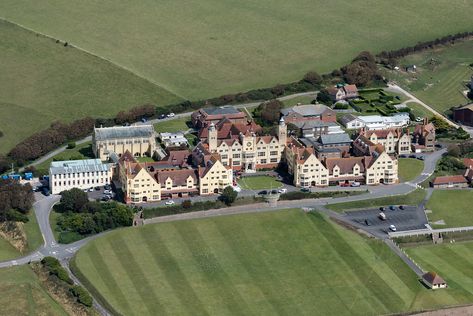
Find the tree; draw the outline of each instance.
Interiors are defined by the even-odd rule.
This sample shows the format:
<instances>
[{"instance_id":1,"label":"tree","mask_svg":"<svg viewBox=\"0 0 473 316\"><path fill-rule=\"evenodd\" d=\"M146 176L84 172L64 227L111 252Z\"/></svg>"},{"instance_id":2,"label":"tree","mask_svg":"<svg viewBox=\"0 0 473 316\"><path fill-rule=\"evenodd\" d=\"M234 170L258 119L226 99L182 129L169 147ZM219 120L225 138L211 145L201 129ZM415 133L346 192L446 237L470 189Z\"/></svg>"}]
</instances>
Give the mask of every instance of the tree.
<instances>
[{"instance_id":1,"label":"tree","mask_svg":"<svg viewBox=\"0 0 473 316\"><path fill-rule=\"evenodd\" d=\"M76 147L76 143L74 142L69 142L67 146L67 149L72 149Z\"/></svg>"},{"instance_id":2,"label":"tree","mask_svg":"<svg viewBox=\"0 0 473 316\"><path fill-rule=\"evenodd\" d=\"M330 94L329 94L327 89L322 89L317 95L317 102L323 103L326 104L331 105L333 102L331 98Z\"/></svg>"},{"instance_id":3,"label":"tree","mask_svg":"<svg viewBox=\"0 0 473 316\"><path fill-rule=\"evenodd\" d=\"M303 79L303 81L307 82L313 85L318 85L322 82L322 78L318 73L314 71L309 71L311 72L306 73Z\"/></svg>"},{"instance_id":4,"label":"tree","mask_svg":"<svg viewBox=\"0 0 473 316\"><path fill-rule=\"evenodd\" d=\"M448 155L455 157L459 157L461 154L461 150L459 146L455 144L453 144L448 147Z\"/></svg>"},{"instance_id":5,"label":"tree","mask_svg":"<svg viewBox=\"0 0 473 316\"><path fill-rule=\"evenodd\" d=\"M62 210L65 211L80 212L89 201L88 198L87 193L82 191L83 190L76 188L71 189L62 192L60 201Z\"/></svg>"},{"instance_id":6,"label":"tree","mask_svg":"<svg viewBox=\"0 0 473 316\"><path fill-rule=\"evenodd\" d=\"M266 102L261 103L258 107L255 112L255 116L259 117L263 124L264 125L271 125L276 124L279 122L280 116L280 111L283 107L283 103L278 100L274 99Z\"/></svg>"},{"instance_id":7,"label":"tree","mask_svg":"<svg viewBox=\"0 0 473 316\"><path fill-rule=\"evenodd\" d=\"M341 70L343 74L345 81L351 84L355 84L359 86L365 86L369 84L374 80L379 80L381 77L378 72L377 64L373 55L367 51L363 51L348 65L343 67Z\"/></svg>"},{"instance_id":8,"label":"tree","mask_svg":"<svg viewBox=\"0 0 473 316\"><path fill-rule=\"evenodd\" d=\"M301 128L297 127L296 125L292 123L288 123L287 126L288 135L293 135L299 138L302 137L302 133Z\"/></svg>"},{"instance_id":9,"label":"tree","mask_svg":"<svg viewBox=\"0 0 473 316\"><path fill-rule=\"evenodd\" d=\"M226 205L230 206L237 198L238 194L231 186L227 186L224 190L221 196L221 199Z\"/></svg>"}]
</instances>

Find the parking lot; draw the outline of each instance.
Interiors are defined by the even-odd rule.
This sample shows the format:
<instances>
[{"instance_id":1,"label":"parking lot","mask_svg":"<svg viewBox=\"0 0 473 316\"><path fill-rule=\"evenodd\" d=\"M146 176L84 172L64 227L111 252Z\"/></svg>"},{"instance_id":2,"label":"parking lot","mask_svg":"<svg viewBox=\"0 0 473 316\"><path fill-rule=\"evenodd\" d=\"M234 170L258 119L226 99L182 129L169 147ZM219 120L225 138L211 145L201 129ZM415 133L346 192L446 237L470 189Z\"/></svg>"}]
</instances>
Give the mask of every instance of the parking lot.
<instances>
[{"instance_id":1,"label":"parking lot","mask_svg":"<svg viewBox=\"0 0 473 316\"><path fill-rule=\"evenodd\" d=\"M348 212L344 215L347 220L353 223L357 226L377 236L385 236L390 230L390 225L394 225L397 231L405 231L425 228L425 224L428 223L423 209L415 206L405 206L403 211L398 206L394 206L394 210L391 210L388 205L383 212L386 216L386 220L382 220L379 215L381 211L379 208Z\"/></svg>"}]
</instances>

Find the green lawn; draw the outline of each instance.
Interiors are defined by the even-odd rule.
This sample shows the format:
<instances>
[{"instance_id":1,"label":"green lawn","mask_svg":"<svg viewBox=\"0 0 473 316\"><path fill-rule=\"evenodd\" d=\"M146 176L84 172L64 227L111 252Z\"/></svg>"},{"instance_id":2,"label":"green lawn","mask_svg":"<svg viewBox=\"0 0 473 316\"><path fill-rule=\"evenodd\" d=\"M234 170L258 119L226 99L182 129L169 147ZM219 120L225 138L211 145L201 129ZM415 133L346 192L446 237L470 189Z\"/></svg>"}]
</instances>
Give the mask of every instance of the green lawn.
<instances>
[{"instance_id":1,"label":"green lawn","mask_svg":"<svg viewBox=\"0 0 473 316\"><path fill-rule=\"evenodd\" d=\"M66 315L68 315L59 304L51 298L47 292L42 288L36 275L27 265L0 269L0 291L2 294L0 297L1 315Z\"/></svg>"},{"instance_id":2,"label":"green lawn","mask_svg":"<svg viewBox=\"0 0 473 316\"><path fill-rule=\"evenodd\" d=\"M418 189L408 194L404 195L400 195L387 197L368 200L356 201L350 202L336 203L327 205L327 208L339 212L348 211L352 209L369 208L390 205L416 205L421 203L425 197L426 192L422 189Z\"/></svg>"},{"instance_id":3,"label":"green lawn","mask_svg":"<svg viewBox=\"0 0 473 316\"><path fill-rule=\"evenodd\" d=\"M395 80L414 94L420 99L437 110L443 112L453 106L466 103L467 99L463 96L461 92L466 89L464 84L473 74L473 70L469 65L472 61L473 41L468 41L450 46L433 50L429 50L408 56L400 61L401 67L407 65L414 64L419 68L416 74L394 71L386 71L388 77Z\"/></svg>"},{"instance_id":4,"label":"green lawn","mask_svg":"<svg viewBox=\"0 0 473 316\"><path fill-rule=\"evenodd\" d=\"M154 125L155 130L157 133L166 132L172 132L185 131L189 129L189 127L186 123L190 122L190 117L183 117L165 121L161 121L155 124Z\"/></svg>"},{"instance_id":5,"label":"green lawn","mask_svg":"<svg viewBox=\"0 0 473 316\"><path fill-rule=\"evenodd\" d=\"M162 105L178 101L179 98L154 84L106 61L69 46L65 47L51 39L47 38L0 20L0 73L4 74L0 78L0 129L6 135L0 139L0 153L5 153L23 139L29 136L34 132L47 127L55 120L70 121L81 117L92 116L113 117L117 112L139 105L150 103ZM0 7L3 16L5 11Z\"/></svg>"},{"instance_id":6,"label":"green lawn","mask_svg":"<svg viewBox=\"0 0 473 316\"><path fill-rule=\"evenodd\" d=\"M57 1L3 0L0 4L0 11L3 17L35 30L69 42L134 72L185 98L194 99L241 91L299 80L307 71L314 69L322 73L329 72L352 60L362 50L376 52L413 45L417 42L472 29L473 25L471 3L463 0L448 0L353 1L334 0L328 6L325 0L298 0L289 2L281 0L239 1L227 1L208 0L196 2L185 2L145 0L137 2L123 2L119 4L114 0L91 1Z\"/></svg>"},{"instance_id":7,"label":"green lawn","mask_svg":"<svg viewBox=\"0 0 473 316\"><path fill-rule=\"evenodd\" d=\"M52 161L75 160L95 158L93 153L92 146L92 142L88 142L81 144L72 149L67 149L61 153L54 156L52 158L45 161L40 164L36 165L36 170L44 172L47 174L49 172L49 168Z\"/></svg>"},{"instance_id":8,"label":"green lawn","mask_svg":"<svg viewBox=\"0 0 473 316\"><path fill-rule=\"evenodd\" d=\"M274 189L282 187L283 185L282 183L276 180L276 178L268 176L246 176L248 177L243 177L239 180L238 181L238 185L243 189L255 190L268 189Z\"/></svg>"},{"instance_id":9,"label":"green lawn","mask_svg":"<svg viewBox=\"0 0 473 316\"><path fill-rule=\"evenodd\" d=\"M398 160L398 169L400 181L405 182L410 181L414 179L419 176L422 172L424 167L424 162L417 159L411 158L401 158L399 159Z\"/></svg>"},{"instance_id":10,"label":"green lawn","mask_svg":"<svg viewBox=\"0 0 473 316\"><path fill-rule=\"evenodd\" d=\"M49 220L50 224L55 240L58 241L61 233L57 225L57 220L58 218L61 214L53 210L50 213Z\"/></svg>"},{"instance_id":11,"label":"green lawn","mask_svg":"<svg viewBox=\"0 0 473 316\"><path fill-rule=\"evenodd\" d=\"M152 162L156 161L151 157L148 157L144 156L146 157L138 157L136 158L138 161L143 163L144 162Z\"/></svg>"},{"instance_id":12,"label":"green lawn","mask_svg":"<svg viewBox=\"0 0 473 316\"><path fill-rule=\"evenodd\" d=\"M273 315L277 314L312 315L374 315L395 313L427 307L436 296L417 282L415 274L381 242L364 238L351 231L345 230L318 214L306 214L298 209L277 212L218 217L191 221L182 221L114 231L89 243L78 252L74 263L82 275L102 297L120 313L128 315L160 314L183 315ZM453 298L448 304L457 303Z\"/></svg>"},{"instance_id":13,"label":"green lawn","mask_svg":"<svg viewBox=\"0 0 473 316\"><path fill-rule=\"evenodd\" d=\"M5 239L0 237L0 261L3 261L13 259L21 256L20 252L15 248Z\"/></svg>"},{"instance_id":14,"label":"green lawn","mask_svg":"<svg viewBox=\"0 0 473 316\"><path fill-rule=\"evenodd\" d=\"M422 246L413 248L405 248L409 255L425 270L437 272L448 282L448 289L438 291L437 301L432 301L435 305L442 304L449 304L453 301L457 301L457 304L470 304L473 299L473 242L461 242L463 243Z\"/></svg>"},{"instance_id":15,"label":"green lawn","mask_svg":"<svg viewBox=\"0 0 473 316\"><path fill-rule=\"evenodd\" d=\"M410 102L406 104L410 109L411 107L411 113L416 117L426 118L424 117L430 118L434 116L434 114L430 111L421 105L415 102Z\"/></svg>"},{"instance_id":16,"label":"green lawn","mask_svg":"<svg viewBox=\"0 0 473 316\"><path fill-rule=\"evenodd\" d=\"M296 105L299 103L303 104L301 105L311 104L311 103L314 99L314 97L312 96L297 96L299 97L292 98L288 100L283 101L282 104L283 102L284 107L291 107Z\"/></svg>"},{"instance_id":17,"label":"green lawn","mask_svg":"<svg viewBox=\"0 0 473 316\"><path fill-rule=\"evenodd\" d=\"M31 210L29 215L28 213L29 222L27 222L24 226L25 231L27 238L28 245L27 250L27 252L29 252L37 250L44 242L34 211L35 210Z\"/></svg>"},{"instance_id":18,"label":"green lawn","mask_svg":"<svg viewBox=\"0 0 473 316\"><path fill-rule=\"evenodd\" d=\"M432 226L439 228L452 227L473 226L473 192L470 190L434 190L434 191L426 206L427 209L432 210L432 213L427 214L429 221ZM441 220L445 221L445 225L434 225L435 222Z\"/></svg>"}]
</instances>

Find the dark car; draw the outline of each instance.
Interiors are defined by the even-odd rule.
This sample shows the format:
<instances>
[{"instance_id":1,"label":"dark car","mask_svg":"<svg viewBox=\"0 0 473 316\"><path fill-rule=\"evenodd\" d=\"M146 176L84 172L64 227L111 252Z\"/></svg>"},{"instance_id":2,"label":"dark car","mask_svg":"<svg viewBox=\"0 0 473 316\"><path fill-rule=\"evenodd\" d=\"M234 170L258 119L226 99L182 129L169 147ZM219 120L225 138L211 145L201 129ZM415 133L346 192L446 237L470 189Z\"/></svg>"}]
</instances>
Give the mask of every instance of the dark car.
<instances>
[{"instance_id":1,"label":"dark car","mask_svg":"<svg viewBox=\"0 0 473 316\"><path fill-rule=\"evenodd\" d=\"M423 156L418 156L417 159L423 161L425 160L425 157Z\"/></svg>"},{"instance_id":2,"label":"dark car","mask_svg":"<svg viewBox=\"0 0 473 316\"><path fill-rule=\"evenodd\" d=\"M403 155L398 156L401 158L407 158L407 155L401 154Z\"/></svg>"},{"instance_id":3,"label":"dark car","mask_svg":"<svg viewBox=\"0 0 473 316\"><path fill-rule=\"evenodd\" d=\"M385 207L380 207L379 210L383 212L384 210L385 212Z\"/></svg>"},{"instance_id":4,"label":"dark car","mask_svg":"<svg viewBox=\"0 0 473 316\"><path fill-rule=\"evenodd\" d=\"M257 194L261 195L265 195L268 194L268 191L264 190L262 191L261 191Z\"/></svg>"},{"instance_id":5,"label":"dark car","mask_svg":"<svg viewBox=\"0 0 473 316\"><path fill-rule=\"evenodd\" d=\"M99 185L98 187L97 185L95 188L96 191L99 191L100 189Z\"/></svg>"},{"instance_id":6,"label":"dark car","mask_svg":"<svg viewBox=\"0 0 473 316\"><path fill-rule=\"evenodd\" d=\"M111 198L108 196L104 196L100 199L105 202L110 200Z\"/></svg>"},{"instance_id":7,"label":"dark car","mask_svg":"<svg viewBox=\"0 0 473 316\"><path fill-rule=\"evenodd\" d=\"M278 191L277 190L273 190L272 189L271 194L278 194Z\"/></svg>"},{"instance_id":8,"label":"dark car","mask_svg":"<svg viewBox=\"0 0 473 316\"><path fill-rule=\"evenodd\" d=\"M440 149L443 148L442 144L435 144L435 147Z\"/></svg>"},{"instance_id":9,"label":"dark car","mask_svg":"<svg viewBox=\"0 0 473 316\"><path fill-rule=\"evenodd\" d=\"M107 184L107 185L104 186L104 189L107 190L111 190L111 186Z\"/></svg>"},{"instance_id":10,"label":"dark car","mask_svg":"<svg viewBox=\"0 0 473 316\"><path fill-rule=\"evenodd\" d=\"M402 205L400 205L399 208L400 210L404 210L406 208Z\"/></svg>"},{"instance_id":11,"label":"dark car","mask_svg":"<svg viewBox=\"0 0 473 316\"><path fill-rule=\"evenodd\" d=\"M389 206L389 209L392 211L396 210L396 207L394 205L390 205L392 206Z\"/></svg>"},{"instance_id":12,"label":"dark car","mask_svg":"<svg viewBox=\"0 0 473 316\"><path fill-rule=\"evenodd\" d=\"M364 222L366 226L371 226L371 222L367 219L366 218Z\"/></svg>"},{"instance_id":13,"label":"dark car","mask_svg":"<svg viewBox=\"0 0 473 316\"><path fill-rule=\"evenodd\" d=\"M308 188L301 188L301 192L310 192L310 189Z\"/></svg>"},{"instance_id":14,"label":"dark car","mask_svg":"<svg viewBox=\"0 0 473 316\"><path fill-rule=\"evenodd\" d=\"M50 192L48 188L42 188L42 192L45 196L49 196L50 194Z\"/></svg>"},{"instance_id":15,"label":"dark car","mask_svg":"<svg viewBox=\"0 0 473 316\"><path fill-rule=\"evenodd\" d=\"M166 116L165 114L161 114L160 116L159 114L159 119L163 119L167 117Z\"/></svg>"},{"instance_id":16,"label":"dark car","mask_svg":"<svg viewBox=\"0 0 473 316\"><path fill-rule=\"evenodd\" d=\"M410 155L409 158L417 158L417 156L415 155Z\"/></svg>"}]
</instances>

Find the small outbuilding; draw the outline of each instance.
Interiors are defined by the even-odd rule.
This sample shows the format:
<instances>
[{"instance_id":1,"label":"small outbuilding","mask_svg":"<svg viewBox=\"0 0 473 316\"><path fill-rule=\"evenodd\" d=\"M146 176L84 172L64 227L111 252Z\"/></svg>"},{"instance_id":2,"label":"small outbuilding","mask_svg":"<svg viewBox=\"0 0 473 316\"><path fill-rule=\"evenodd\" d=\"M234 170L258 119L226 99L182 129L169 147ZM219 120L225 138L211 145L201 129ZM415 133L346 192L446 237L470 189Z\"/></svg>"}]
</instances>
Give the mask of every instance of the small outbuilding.
<instances>
[{"instance_id":1,"label":"small outbuilding","mask_svg":"<svg viewBox=\"0 0 473 316\"><path fill-rule=\"evenodd\" d=\"M454 176L440 176L435 178L432 183L432 187L435 188L464 188L468 187L468 182L466 178L462 175L456 175Z\"/></svg>"},{"instance_id":2,"label":"small outbuilding","mask_svg":"<svg viewBox=\"0 0 473 316\"><path fill-rule=\"evenodd\" d=\"M436 289L447 288L447 284L445 280L436 273L434 272L427 272L429 273L425 273L422 277L422 282L431 289Z\"/></svg>"}]
</instances>

